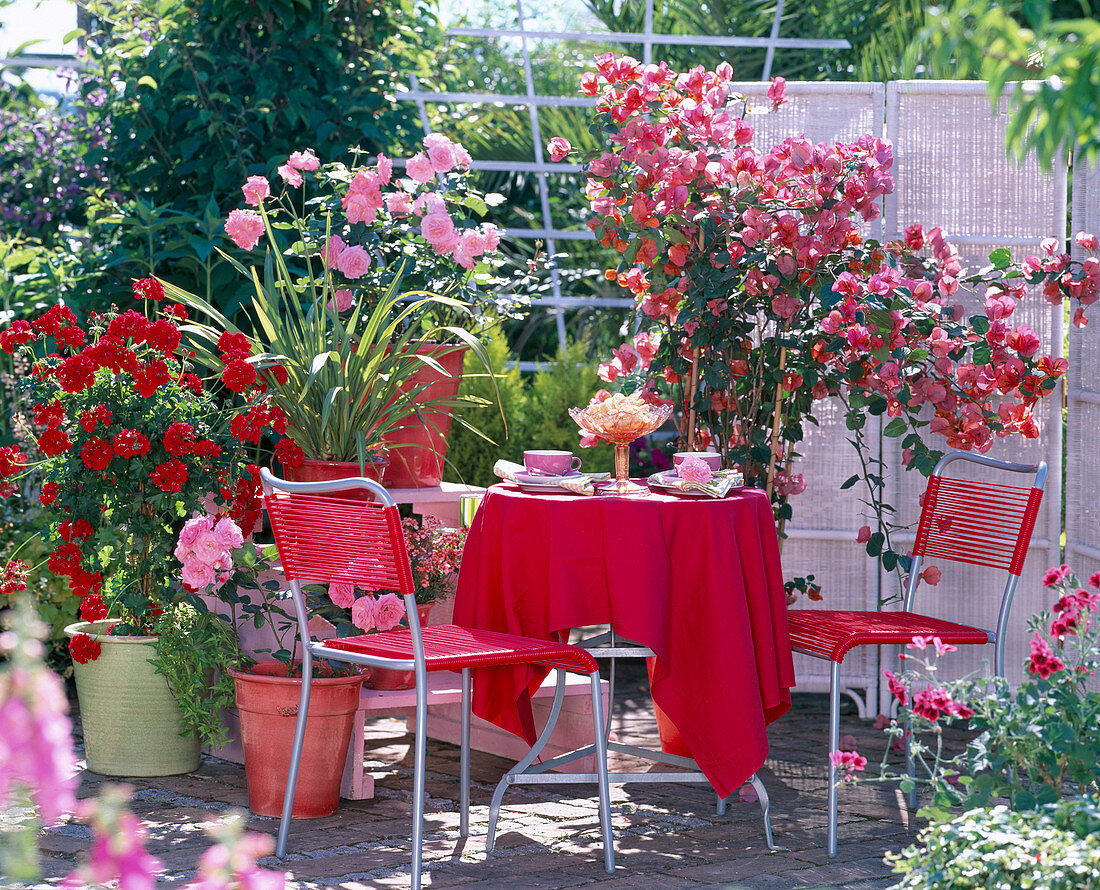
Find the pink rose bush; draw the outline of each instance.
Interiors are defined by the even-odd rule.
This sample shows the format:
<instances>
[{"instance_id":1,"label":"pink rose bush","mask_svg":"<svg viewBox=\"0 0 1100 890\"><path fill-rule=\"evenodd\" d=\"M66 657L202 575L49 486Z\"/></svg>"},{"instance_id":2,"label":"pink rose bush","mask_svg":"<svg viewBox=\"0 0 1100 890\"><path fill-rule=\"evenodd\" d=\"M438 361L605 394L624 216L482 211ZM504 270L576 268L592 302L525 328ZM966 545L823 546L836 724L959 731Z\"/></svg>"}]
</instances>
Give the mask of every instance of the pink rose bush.
<instances>
[{"instance_id":1,"label":"pink rose bush","mask_svg":"<svg viewBox=\"0 0 1100 890\"><path fill-rule=\"evenodd\" d=\"M1027 624L1032 634L1024 681L1015 685L1000 677L972 677L944 684L936 681L936 659L957 649L933 636L912 638L902 656L908 668L900 674L884 670L888 688L898 707L896 719L881 714L875 725L888 733L879 775L867 779L879 781L903 778L889 763L890 750L903 750L906 738L912 746L918 770L917 780L933 792L926 813L944 816L948 807L991 806L996 798L1004 798L1019 810L1058 800L1068 786L1082 793L1096 790L1100 777L1100 693L1091 681L1100 665L1100 625L1095 614L1100 608L1100 572L1081 587L1068 564L1047 572L1043 584L1054 589L1050 611L1034 615ZM962 753L950 754L944 746L943 726L964 719L971 739Z\"/></svg>"},{"instance_id":2,"label":"pink rose bush","mask_svg":"<svg viewBox=\"0 0 1100 890\"><path fill-rule=\"evenodd\" d=\"M1037 437L1036 403L1054 391L1067 364L1045 353L1037 333L1012 319L1017 305L1037 292L1053 304L1067 298L1082 321L1100 286L1100 258L1094 255L1077 264L1052 241L1017 266L1005 250L993 252L990 270L967 277L957 251L941 228L911 224L898 241L882 245L863 236L865 224L880 216L882 199L894 190L892 147L869 134L849 142L816 144L804 137L789 138L769 150L757 149L742 100L730 94L731 66L676 73L665 64L648 64L607 53L581 78L581 92L598 100L594 121L604 147L583 157L591 214L588 224L601 244L621 255L619 264L605 274L633 296L657 351L644 361L628 343L598 367L601 378L628 392L645 387L678 405L682 447L716 447L725 465L742 468L748 484L770 490L781 522L791 514L788 499L805 488L792 467L805 425L822 399L840 399L858 449L868 414L886 417L886 436L901 438L909 467L928 474L939 455L927 441L930 432L952 448L984 452L1002 436ZM904 558L890 547L891 525L884 523L865 545L890 570L905 567ZM777 78L767 92L772 111L786 102L785 84ZM978 294L980 309L967 317L961 306L964 285ZM882 519L881 486L864 475L869 498ZM1084 251L1100 241L1083 232L1076 244Z\"/></svg>"},{"instance_id":3,"label":"pink rose bush","mask_svg":"<svg viewBox=\"0 0 1100 890\"><path fill-rule=\"evenodd\" d=\"M482 196L469 187L468 176L472 159L463 146L436 132L424 138L423 148L406 161L403 177L394 175L393 161L381 154L369 165L322 164L310 150L293 152L276 171L277 180L259 175L250 176L242 187L245 203L256 210L232 210L225 224L225 231L241 250L254 250L266 234L281 253L285 248L271 224L289 223L294 239L307 248L301 260L325 290L324 303L344 314L357 305L372 305L396 279L407 289L417 288L473 302L479 315L490 307L510 309L514 298L497 298L477 291L471 276L477 271L481 280L503 261L499 253L500 231L491 224L477 220L499 196ZM303 193L317 197L304 217L299 213ZM281 190L272 192L274 181L281 183Z\"/></svg>"},{"instance_id":4,"label":"pink rose bush","mask_svg":"<svg viewBox=\"0 0 1100 890\"><path fill-rule=\"evenodd\" d=\"M174 554L182 564L182 582L191 589L198 590L209 587L215 590L229 578L233 566L232 551L243 546L243 536L239 527L228 517L196 516L186 523L180 534Z\"/></svg>"}]
</instances>

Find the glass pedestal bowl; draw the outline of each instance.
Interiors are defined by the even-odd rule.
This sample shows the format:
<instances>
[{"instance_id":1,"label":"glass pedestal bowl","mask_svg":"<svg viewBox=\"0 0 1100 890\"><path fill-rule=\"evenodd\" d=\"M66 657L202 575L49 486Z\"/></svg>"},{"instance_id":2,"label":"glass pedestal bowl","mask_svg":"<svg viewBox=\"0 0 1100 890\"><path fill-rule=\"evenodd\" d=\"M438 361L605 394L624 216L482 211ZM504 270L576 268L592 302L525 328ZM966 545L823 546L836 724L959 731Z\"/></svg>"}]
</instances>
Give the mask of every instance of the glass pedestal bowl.
<instances>
[{"instance_id":1,"label":"glass pedestal bowl","mask_svg":"<svg viewBox=\"0 0 1100 890\"><path fill-rule=\"evenodd\" d=\"M635 398L615 395L600 403L583 408L571 408L569 414L583 431L612 443L615 447L615 477L613 481L600 487L599 493L603 495L628 496L645 496L650 493L648 487L631 482L629 476L629 446L635 440L653 432L666 422L673 410L672 405L654 406Z\"/></svg>"}]
</instances>

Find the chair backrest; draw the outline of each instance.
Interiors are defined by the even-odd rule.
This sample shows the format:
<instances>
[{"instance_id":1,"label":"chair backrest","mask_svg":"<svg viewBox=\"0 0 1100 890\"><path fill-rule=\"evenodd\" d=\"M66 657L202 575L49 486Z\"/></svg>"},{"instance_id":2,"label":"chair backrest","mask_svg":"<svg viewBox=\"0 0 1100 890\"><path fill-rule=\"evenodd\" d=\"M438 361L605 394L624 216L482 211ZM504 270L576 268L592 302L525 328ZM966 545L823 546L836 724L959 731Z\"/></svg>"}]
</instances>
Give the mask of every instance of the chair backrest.
<instances>
[{"instance_id":1,"label":"chair backrest","mask_svg":"<svg viewBox=\"0 0 1100 890\"><path fill-rule=\"evenodd\" d=\"M303 645L309 638L308 620L301 584L344 582L366 591L385 590L396 592L404 598L408 621L421 656L420 634L415 602L415 588L398 510L388 492L375 481L363 478L351 478L327 482L293 483L277 478L266 470L260 470L264 497L285 575L291 589ZM365 489L373 494L375 501L339 496L339 492L357 492Z\"/></svg>"},{"instance_id":2,"label":"chair backrest","mask_svg":"<svg viewBox=\"0 0 1100 890\"><path fill-rule=\"evenodd\" d=\"M912 610L923 560L927 557L1004 570L1008 575L1003 592L996 633L998 673L1003 673L1003 641L1012 599L1021 573L1043 496L1047 470L1045 462L1034 465L1015 464L965 452L946 454L937 464L928 481L912 555L913 559L904 605L907 612ZM999 471L1030 476L1029 486L1008 485L1000 481L979 481L945 475L944 470L959 460Z\"/></svg>"}]
</instances>

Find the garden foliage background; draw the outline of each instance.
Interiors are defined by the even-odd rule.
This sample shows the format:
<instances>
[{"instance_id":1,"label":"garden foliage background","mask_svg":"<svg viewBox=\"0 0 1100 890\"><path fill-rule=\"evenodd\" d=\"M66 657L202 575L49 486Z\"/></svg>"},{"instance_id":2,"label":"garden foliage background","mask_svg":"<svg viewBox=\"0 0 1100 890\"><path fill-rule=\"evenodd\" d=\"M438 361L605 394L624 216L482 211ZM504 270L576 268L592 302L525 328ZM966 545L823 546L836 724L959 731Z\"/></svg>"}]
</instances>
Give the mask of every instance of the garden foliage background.
<instances>
[{"instance_id":1,"label":"garden foliage background","mask_svg":"<svg viewBox=\"0 0 1100 890\"><path fill-rule=\"evenodd\" d=\"M532 39L526 70L517 40L447 36L433 4L419 1L326 0L322 2L206 0L191 4L97 0L86 5L101 37L92 41L75 97L63 117L16 82L0 94L0 207L0 323L62 296L82 312L126 299L131 278L155 272L232 309L242 296L231 268L217 259L214 247L232 248L220 227L246 174L265 173L292 150L310 145L327 161L352 144L405 157L429 127L464 142L479 164L480 187L506 196L496 222L512 230L538 228L544 211L530 111L519 104L402 101L410 76L423 92L467 91L571 97L593 54L611 49L642 54L642 45ZM815 140L883 134L895 143L897 191L887 203L877 236L896 237L910 224L942 225L973 268L995 247L1034 253L1040 237L1100 229L1100 174L1079 164L1073 176L1073 216L1067 225L1065 172L1044 176L1034 162L1009 160L1004 149L1005 103L993 114L981 83L843 81L885 79L915 26L907 19L921 4L836 0L828 3L788 2L783 21L783 36L849 38L850 51L777 51L771 73L824 83L790 83L789 103L779 114L753 116L760 146L804 131ZM526 320L508 323L492 336L497 359L561 360L536 376L511 371L501 385L511 432L488 430L513 457L528 445L571 447L573 433L563 411L598 388L593 369L631 329L627 313L607 305L626 296L601 274L613 261L586 236L582 177L567 172L546 174L546 197L556 226L577 234L559 245L557 271L578 299L559 316L536 303L550 288L548 279L530 295L536 302ZM1046 400L1039 441L994 444L993 457L1046 460L1052 469L1044 511L1015 607L1019 620L1045 604L1040 573L1060 561L1063 499L1067 558L1083 578L1100 566L1100 475L1090 447L1100 424L1100 333L1070 328L1067 434L1063 443L1060 398ZM857 469L840 413L824 406L802 450L807 491L796 499L783 558L788 575L816 574L828 608L871 608L896 585L854 540L862 518L856 490L840 492L837 484ZM654 4L654 33L767 36L773 6L720 0L705 4L665 1ZM765 50L673 45L652 50L676 69L730 59L744 92L761 97ZM943 605L948 617L981 622L990 607L957 593L974 589L972 574L946 572L940 587L923 590L928 606ZM535 112L542 136L566 136L579 149L591 148L587 108L548 106ZM586 0L587 19L610 31L641 31L646 4ZM922 479L893 471L901 464L895 440L881 439L893 504L913 520ZM1062 312L1037 296L1016 311L1059 355L1065 328ZM557 12L519 23L512 4L485 4L464 23L508 28L569 25ZM872 715L879 664L874 652L849 658L848 681ZM464 478L483 482L492 454L458 435L451 453ZM11 386L21 369L2 366L0 445L11 435ZM827 688L827 677L817 663L799 664L800 689ZM520 264L538 249L533 239L512 238L509 249ZM1009 646L1008 663L1016 670L1027 649L1022 631ZM982 654L959 653L952 670L973 670ZM6 517L21 520L17 538L32 533L42 517ZM64 597L44 589L56 602L57 622L66 620ZM585 455L587 465L606 463L606 456ZM560 331L575 345L560 353ZM292 64L308 50L311 66Z\"/></svg>"}]
</instances>

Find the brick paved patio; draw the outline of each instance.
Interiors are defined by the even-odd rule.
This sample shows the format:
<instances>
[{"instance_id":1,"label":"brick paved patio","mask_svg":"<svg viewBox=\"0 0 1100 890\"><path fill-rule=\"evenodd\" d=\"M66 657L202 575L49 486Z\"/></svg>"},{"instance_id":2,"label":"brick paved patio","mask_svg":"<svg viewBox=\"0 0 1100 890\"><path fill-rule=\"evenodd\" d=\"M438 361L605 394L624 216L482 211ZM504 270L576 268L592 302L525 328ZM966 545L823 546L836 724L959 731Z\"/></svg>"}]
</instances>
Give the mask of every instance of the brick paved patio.
<instances>
[{"instance_id":1,"label":"brick paved patio","mask_svg":"<svg viewBox=\"0 0 1100 890\"><path fill-rule=\"evenodd\" d=\"M871 890L894 883L881 857L915 840L901 796L892 785L862 785L841 789L840 857L830 863L824 852L826 697L796 694L794 709L771 727L771 754L761 774L770 792L775 840L790 851L768 853L757 803L731 802L724 816L715 815L714 796L705 785L612 785L612 806L617 856L617 874L608 876L602 868L596 807L587 786L519 787L506 794L495 852L485 857L484 833L489 794L509 761L475 752L472 768L471 838L458 837L458 748L429 741L425 886L471 890L552 890L597 884L603 890L712 887L773 888L831 887ZM398 888L408 886L411 797L411 737L404 733L404 721L383 718L369 728L368 765L376 780L376 799L344 802L335 817L294 823L290 837L290 856L282 865L292 879L288 887ZM164 885L180 885L189 878L208 840L200 828L211 815L247 806L242 767L205 756L199 770L186 776L134 781L134 808L149 829L149 849L165 863ZM653 742L657 734L648 701L643 668L627 666L614 729L624 741ZM45 878L55 884L90 843L84 826L65 825L49 831L43 839ZM885 737L852 714L843 719L842 733L852 733L873 763L880 754ZM274 834L278 820L251 816L251 829ZM106 779L85 772L81 794L92 794Z\"/></svg>"}]
</instances>

